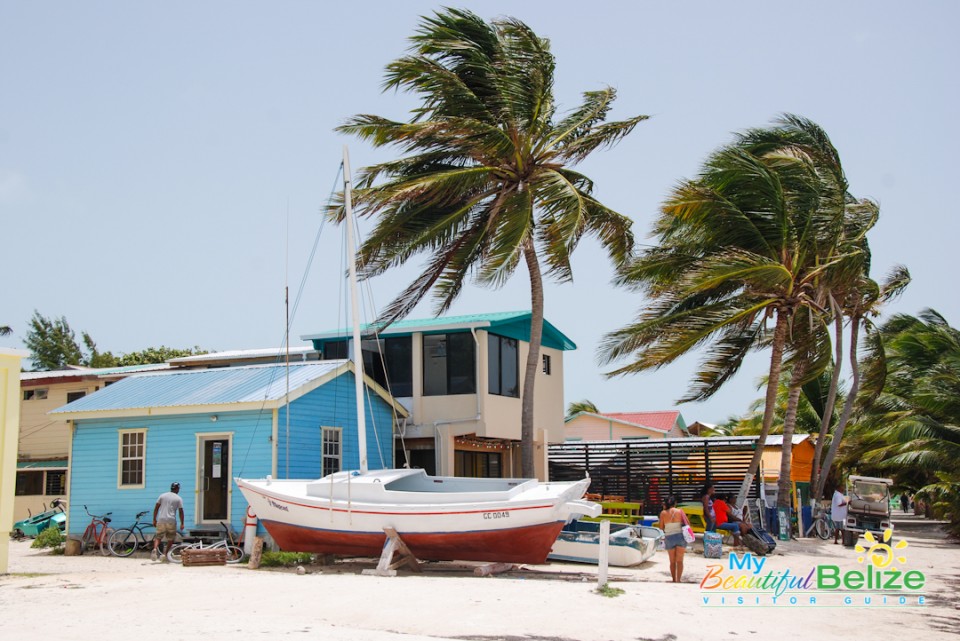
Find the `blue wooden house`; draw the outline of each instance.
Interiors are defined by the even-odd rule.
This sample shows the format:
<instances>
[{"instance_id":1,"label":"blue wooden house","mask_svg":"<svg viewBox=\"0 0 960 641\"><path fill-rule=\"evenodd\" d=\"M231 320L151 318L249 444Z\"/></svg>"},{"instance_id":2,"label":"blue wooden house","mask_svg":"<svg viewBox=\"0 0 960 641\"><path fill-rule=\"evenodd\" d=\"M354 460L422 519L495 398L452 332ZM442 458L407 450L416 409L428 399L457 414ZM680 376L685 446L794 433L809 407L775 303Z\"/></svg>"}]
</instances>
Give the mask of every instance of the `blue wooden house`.
<instances>
[{"instance_id":1,"label":"blue wooden house","mask_svg":"<svg viewBox=\"0 0 960 641\"><path fill-rule=\"evenodd\" d=\"M70 452L68 532L80 535L90 521L84 510L85 504L94 515L112 511L115 528L132 524L138 511L152 510L157 498L175 481L180 482L187 529L218 529L220 521L229 522L238 533L243 527L247 504L233 482L234 477L316 478L341 469L359 468L354 369L352 361L331 360L283 365L260 365L197 370L172 370L129 377L50 412L72 423ZM408 414L374 379L367 377L365 408L370 469L393 467L393 437L395 420Z\"/></svg>"}]
</instances>

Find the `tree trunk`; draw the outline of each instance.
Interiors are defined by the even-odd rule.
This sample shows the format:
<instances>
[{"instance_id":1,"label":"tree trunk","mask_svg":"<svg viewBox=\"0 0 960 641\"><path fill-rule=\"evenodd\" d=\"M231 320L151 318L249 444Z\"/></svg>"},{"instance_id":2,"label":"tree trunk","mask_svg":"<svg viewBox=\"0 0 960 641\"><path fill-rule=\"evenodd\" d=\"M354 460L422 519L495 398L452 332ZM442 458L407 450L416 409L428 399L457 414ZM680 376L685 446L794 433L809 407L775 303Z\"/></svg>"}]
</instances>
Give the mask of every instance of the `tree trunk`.
<instances>
[{"instance_id":1,"label":"tree trunk","mask_svg":"<svg viewBox=\"0 0 960 641\"><path fill-rule=\"evenodd\" d=\"M842 367L843 353L842 339L843 333L843 314L837 313L835 320L835 345L834 368L831 378L830 385L819 432L815 445L815 452L811 471L810 488L813 500L821 500L821 494L818 490L821 473L821 460L823 453L823 446L831 424L836 401L839 379Z\"/></svg>"},{"instance_id":2,"label":"tree trunk","mask_svg":"<svg viewBox=\"0 0 960 641\"><path fill-rule=\"evenodd\" d=\"M736 499L737 506L742 506L758 471L766 440L773 422L776 405L777 390L782 364L782 360L789 322L790 312L778 310L772 346L772 350L762 427L751 462Z\"/></svg>"},{"instance_id":3,"label":"tree trunk","mask_svg":"<svg viewBox=\"0 0 960 641\"><path fill-rule=\"evenodd\" d=\"M534 403L535 381L539 369L544 310L543 282L538 260L532 239L528 239L523 246L523 252L530 279L531 299L531 324L529 349L527 357L522 395L521 416L521 449L522 477L527 478L534 478L536 474L534 438Z\"/></svg>"},{"instance_id":4,"label":"tree trunk","mask_svg":"<svg viewBox=\"0 0 960 641\"><path fill-rule=\"evenodd\" d=\"M842 438L845 427L851 415L856 396L858 392L860 379L859 363L857 359L858 345L858 336L861 319L858 315L851 319L851 342L849 356L852 369L852 383L829 448L823 462L822 469L817 490L817 497L822 495L826 478L833 463Z\"/></svg>"},{"instance_id":5,"label":"tree trunk","mask_svg":"<svg viewBox=\"0 0 960 641\"><path fill-rule=\"evenodd\" d=\"M799 400L802 389L800 385L806 370L805 363L800 362L796 365L789 384L788 399L784 420L783 431L783 440L780 470L778 481L778 496L777 503L778 507L791 508L792 504L790 497L792 486L792 440L795 430Z\"/></svg>"}]
</instances>

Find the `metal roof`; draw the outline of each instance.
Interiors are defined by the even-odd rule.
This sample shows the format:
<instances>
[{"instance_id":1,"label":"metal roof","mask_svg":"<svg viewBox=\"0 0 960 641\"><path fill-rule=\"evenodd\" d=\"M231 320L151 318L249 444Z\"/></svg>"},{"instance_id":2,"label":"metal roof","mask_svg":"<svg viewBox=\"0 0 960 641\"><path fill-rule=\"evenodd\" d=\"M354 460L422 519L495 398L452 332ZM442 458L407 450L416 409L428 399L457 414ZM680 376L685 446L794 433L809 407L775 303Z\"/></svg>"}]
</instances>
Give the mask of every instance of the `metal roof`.
<instances>
[{"instance_id":1,"label":"metal roof","mask_svg":"<svg viewBox=\"0 0 960 641\"><path fill-rule=\"evenodd\" d=\"M62 378L91 377L102 377L170 369L168 363L157 363L155 364L146 364L108 368L93 368L78 366L74 366L68 369L30 372L20 372L21 381Z\"/></svg>"},{"instance_id":2,"label":"metal roof","mask_svg":"<svg viewBox=\"0 0 960 641\"><path fill-rule=\"evenodd\" d=\"M167 361L172 365L180 365L202 363L210 361L251 359L273 357L283 359L288 351L284 347L268 348L224 351L173 358ZM311 346L290 346L289 351L290 355L301 357L314 351Z\"/></svg>"},{"instance_id":3,"label":"metal roof","mask_svg":"<svg viewBox=\"0 0 960 641\"><path fill-rule=\"evenodd\" d=\"M484 328L499 329L511 337L529 341L529 327L532 314L528 311L514 311L510 312L497 312L455 316L448 316L424 319L405 319L397 321L384 328L371 323L361 325L361 334L370 335L375 331L380 335L401 335L422 332L441 332L447 330L461 330L473 328ZM576 344L545 319L543 330L543 345L557 349L566 350L576 349ZM348 327L306 335L302 335L300 339L316 341L323 339L350 337L351 331Z\"/></svg>"},{"instance_id":4,"label":"metal roof","mask_svg":"<svg viewBox=\"0 0 960 641\"><path fill-rule=\"evenodd\" d=\"M197 370L171 370L163 372L133 375L50 412L56 414L158 408L237 404L276 401L283 398L287 391L287 366L280 364ZM289 367L289 390L292 392L336 371L347 363L344 359L292 364Z\"/></svg>"}]
</instances>

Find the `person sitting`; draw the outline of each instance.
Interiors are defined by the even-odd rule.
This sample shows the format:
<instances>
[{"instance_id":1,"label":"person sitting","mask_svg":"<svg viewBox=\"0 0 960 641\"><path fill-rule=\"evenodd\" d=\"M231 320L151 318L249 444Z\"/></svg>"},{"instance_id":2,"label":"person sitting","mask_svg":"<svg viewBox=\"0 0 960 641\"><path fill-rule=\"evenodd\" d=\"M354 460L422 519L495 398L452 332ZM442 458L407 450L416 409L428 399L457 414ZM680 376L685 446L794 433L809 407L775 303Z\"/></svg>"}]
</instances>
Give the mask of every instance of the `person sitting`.
<instances>
[{"instance_id":1,"label":"person sitting","mask_svg":"<svg viewBox=\"0 0 960 641\"><path fill-rule=\"evenodd\" d=\"M749 531L751 528L750 524L743 521L737 509L733 506L731 498L729 494L723 494L714 499L714 507L716 515L717 525L717 530L724 530L732 533L735 547L740 547L742 543L741 535Z\"/></svg>"}]
</instances>

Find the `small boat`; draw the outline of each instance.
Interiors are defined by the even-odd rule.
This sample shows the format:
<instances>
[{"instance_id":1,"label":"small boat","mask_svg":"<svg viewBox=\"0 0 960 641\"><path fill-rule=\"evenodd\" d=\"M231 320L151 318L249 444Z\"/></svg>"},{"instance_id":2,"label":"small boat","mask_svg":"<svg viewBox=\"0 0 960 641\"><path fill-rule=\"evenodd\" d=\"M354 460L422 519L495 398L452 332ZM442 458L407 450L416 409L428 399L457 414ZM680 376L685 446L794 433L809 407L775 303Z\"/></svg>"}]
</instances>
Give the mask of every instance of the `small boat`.
<instances>
[{"instance_id":1,"label":"small boat","mask_svg":"<svg viewBox=\"0 0 960 641\"><path fill-rule=\"evenodd\" d=\"M613 566L626 567L638 565L649 559L654 555L663 536L663 532L658 528L650 526L636 526L620 523L611 523L608 544L608 563ZM600 522L595 521L577 520L565 525L548 555L550 559L582 563L595 564L599 563L600 547Z\"/></svg>"},{"instance_id":2,"label":"small boat","mask_svg":"<svg viewBox=\"0 0 960 641\"><path fill-rule=\"evenodd\" d=\"M580 515L599 513L599 505L580 499L589 485L589 478L576 482L542 483L534 479L465 478L428 476L421 468L338 472L318 480L235 479L240 489L279 547L284 550L356 556L380 556L386 537L384 528L393 528L416 557L422 560L454 560L543 564L564 523Z\"/></svg>"}]
</instances>

